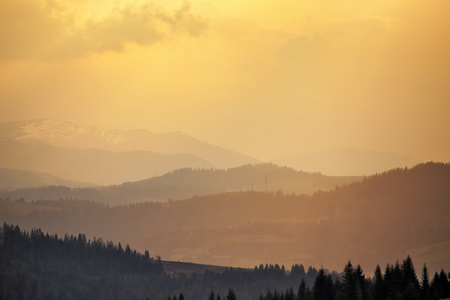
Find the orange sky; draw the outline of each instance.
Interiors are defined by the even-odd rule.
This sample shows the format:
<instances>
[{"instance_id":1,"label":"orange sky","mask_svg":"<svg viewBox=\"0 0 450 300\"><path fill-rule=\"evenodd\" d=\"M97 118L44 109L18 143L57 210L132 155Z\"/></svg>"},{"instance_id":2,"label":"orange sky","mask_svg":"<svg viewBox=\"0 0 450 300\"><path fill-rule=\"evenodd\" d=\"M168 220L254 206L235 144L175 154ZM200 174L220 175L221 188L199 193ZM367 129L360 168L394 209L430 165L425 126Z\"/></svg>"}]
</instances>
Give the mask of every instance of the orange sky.
<instances>
[{"instance_id":1,"label":"orange sky","mask_svg":"<svg viewBox=\"0 0 450 300\"><path fill-rule=\"evenodd\" d=\"M423 160L450 161L450 17L450 2L446 0L421 1L415 0L324 0L320 1L300 0L275 1L271 0L193 0L189 2L170 0L147 1L77 0L0 0L0 121L50 118L113 127L140 127L156 132L183 131L195 137L263 159L289 154L300 154L332 149L359 148L402 153Z\"/></svg>"}]
</instances>

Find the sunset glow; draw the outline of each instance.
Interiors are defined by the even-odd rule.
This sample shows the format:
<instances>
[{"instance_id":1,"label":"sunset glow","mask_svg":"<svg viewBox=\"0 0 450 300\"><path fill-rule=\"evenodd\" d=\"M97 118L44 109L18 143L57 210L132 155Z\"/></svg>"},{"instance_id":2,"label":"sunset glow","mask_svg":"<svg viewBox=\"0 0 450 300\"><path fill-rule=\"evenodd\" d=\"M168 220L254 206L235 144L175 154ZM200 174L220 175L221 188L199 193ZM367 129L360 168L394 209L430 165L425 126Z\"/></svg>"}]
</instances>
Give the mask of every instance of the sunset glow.
<instances>
[{"instance_id":1,"label":"sunset glow","mask_svg":"<svg viewBox=\"0 0 450 300\"><path fill-rule=\"evenodd\" d=\"M144 128L154 132L183 131L194 137L265 160L288 154L302 154L337 149L356 148L399 153L421 160L450 161L450 54L450 20L447 15L450 10L450 1L438 0L425 3L417 0L375 1L322 1L290 0L282 1L192 0L188 2L176 1L112 1L100 0L54 1L2 0L0 6L0 122L47 118L118 128Z\"/></svg>"}]
</instances>

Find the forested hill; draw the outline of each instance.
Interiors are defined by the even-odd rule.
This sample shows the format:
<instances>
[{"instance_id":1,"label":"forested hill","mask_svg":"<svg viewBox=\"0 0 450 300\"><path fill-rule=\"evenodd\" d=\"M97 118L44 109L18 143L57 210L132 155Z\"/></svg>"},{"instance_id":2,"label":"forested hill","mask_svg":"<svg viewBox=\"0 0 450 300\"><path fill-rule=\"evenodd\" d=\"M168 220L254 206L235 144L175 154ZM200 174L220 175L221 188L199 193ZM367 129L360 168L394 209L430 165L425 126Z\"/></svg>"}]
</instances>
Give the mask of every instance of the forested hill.
<instances>
[{"instance_id":1,"label":"forested hill","mask_svg":"<svg viewBox=\"0 0 450 300\"><path fill-rule=\"evenodd\" d=\"M168 260L196 262L206 264L251 267L258 264L275 262L286 265L300 262L309 265L324 265L332 269L340 269L342 263L350 258L369 270L374 270L376 263L385 264L409 255L420 265L426 262L430 269L450 267L450 164L428 163L419 165L411 169L398 169L368 177L361 181L344 186L328 192L318 192L311 196L286 195L280 192L273 193L244 191L194 197L189 199L164 203L149 203L112 207L92 202L70 201L41 201L33 204L2 200L0 207L0 219L26 228L39 227L46 231L59 234L84 232L88 237L101 236L106 239L128 243L139 251L149 248Z\"/></svg>"},{"instance_id":2,"label":"forested hill","mask_svg":"<svg viewBox=\"0 0 450 300\"><path fill-rule=\"evenodd\" d=\"M242 300L252 300L269 289L283 291L295 287L303 280L308 286L312 286L318 271L310 266L307 271L303 265L294 265L288 270L278 265L262 265L254 269L224 268L209 266L202 269L187 263L164 262L158 258L151 258L147 250L143 255L128 247L98 238L90 241L84 234L59 236L42 232L40 229L34 229L29 232L22 231L18 226L9 225L5 223L0 229L0 299L44 299L48 300L65 299L163 299L173 295L177 297L183 293L187 299L208 299L208 295L212 290L224 296L231 287L236 291ZM194 269L195 273L186 274L184 269ZM334 273L334 279L338 274Z\"/></svg>"},{"instance_id":3,"label":"forested hill","mask_svg":"<svg viewBox=\"0 0 450 300\"><path fill-rule=\"evenodd\" d=\"M443 263L446 268L450 267L450 217L448 213L450 209L450 164L438 163L425 163L410 169L397 169L373 176L327 193L320 193L315 196L316 201L320 202L330 210L327 216L319 225L309 227L301 237L310 243L303 248L316 251L316 258L323 257L320 261L327 265L337 258L351 257L361 262L373 260L369 256L375 257L380 261L392 261L394 257L400 257L410 253L419 263L426 263L436 269Z\"/></svg>"},{"instance_id":4,"label":"forested hill","mask_svg":"<svg viewBox=\"0 0 450 300\"><path fill-rule=\"evenodd\" d=\"M338 300L359 299L363 300L402 299L432 300L450 297L449 275L443 270L432 275L425 266L416 273L413 262L409 256L400 263L388 264L384 270L377 266L373 278L367 277L360 265L354 266L349 260L339 275L336 271L330 272L322 267L318 270L309 266L307 271L304 266L297 264L288 269L283 266L262 264L252 269L226 268L209 269L188 274L180 273L167 273L164 268L164 263L159 259L151 259L148 250L143 255L133 250L128 246L116 245L109 241L105 242L100 238L88 240L84 234L66 235L62 238L44 233L39 229L34 229L29 232L21 231L18 226L4 224L0 230L0 299L46 299L50 300L65 299L143 299L198 300L205 299L250 300L254 299L269 300Z\"/></svg>"},{"instance_id":5,"label":"forested hill","mask_svg":"<svg viewBox=\"0 0 450 300\"><path fill-rule=\"evenodd\" d=\"M56 235L45 234L39 229L35 229L30 232L22 232L18 226L4 224L0 231L0 280L2 288L0 294L0 299L134 299L143 298L143 289L151 298L163 296L153 292L164 282L164 274L161 261L151 259L147 250L144 255L131 250L129 246L123 247L120 243L116 245L111 242L106 243L101 239L87 240L85 234L60 238Z\"/></svg>"},{"instance_id":6,"label":"forested hill","mask_svg":"<svg viewBox=\"0 0 450 300\"><path fill-rule=\"evenodd\" d=\"M293 193L300 194L311 194L319 190L331 190L337 185L345 184L362 179L361 177L353 176L326 176L316 173L301 172L287 167L282 167L272 164L258 164L256 165L246 165L239 167L227 169L197 169L187 168L175 170L164 175L134 182L129 182L119 185L94 188L69 188L61 186L21 189L0 193L0 198L14 200L23 198L27 201L42 199L47 200L56 200L63 198L86 200L86 199L111 204L124 204L147 201L163 201L189 198L195 195L200 195L238 191L277 191L289 194Z\"/></svg>"}]
</instances>

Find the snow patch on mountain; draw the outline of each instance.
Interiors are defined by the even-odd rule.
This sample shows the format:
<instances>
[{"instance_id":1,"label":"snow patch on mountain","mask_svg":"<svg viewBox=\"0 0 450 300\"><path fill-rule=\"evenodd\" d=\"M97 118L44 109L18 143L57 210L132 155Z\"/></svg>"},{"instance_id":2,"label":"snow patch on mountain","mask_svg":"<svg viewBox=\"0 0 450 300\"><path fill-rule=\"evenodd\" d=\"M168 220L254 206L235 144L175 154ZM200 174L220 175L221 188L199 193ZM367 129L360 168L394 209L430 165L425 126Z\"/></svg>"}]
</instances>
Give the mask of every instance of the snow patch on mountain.
<instances>
[{"instance_id":1,"label":"snow patch on mountain","mask_svg":"<svg viewBox=\"0 0 450 300\"><path fill-rule=\"evenodd\" d=\"M115 144L122 143L127 140L126 134L126 130L107 129L102 127L86 125L77 123L67 122L45 119L46 120L41 120L25 122L19 127L16 133L16 141L44 141L52 143L76 141L91 138L101 138L106 139L107 142Z\"/></svg>"}]
</instances>

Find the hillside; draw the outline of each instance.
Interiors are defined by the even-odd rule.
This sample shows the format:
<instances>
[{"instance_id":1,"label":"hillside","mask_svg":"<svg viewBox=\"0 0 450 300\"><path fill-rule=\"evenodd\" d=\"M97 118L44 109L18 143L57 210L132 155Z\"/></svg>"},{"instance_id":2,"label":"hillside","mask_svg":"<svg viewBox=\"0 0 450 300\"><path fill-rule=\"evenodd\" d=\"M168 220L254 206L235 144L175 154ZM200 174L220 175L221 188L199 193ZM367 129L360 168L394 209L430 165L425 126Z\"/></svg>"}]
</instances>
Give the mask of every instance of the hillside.
<instances>
[{"instance_id":1,"label":"hillside","mask_svg":"<svg viewBox=\"0 0 450 300\"><path fill-rule=\"evenodd\" d=\"M44 119L17 122L0 123L0 137L23 143L32 143L37 142L64 148L75 149L97 149L118 152L145 151L154 152L162 154L194 156L207 161L216 168L228 168L250 163L257 163L258 160L246 155L198 140L181 132L155 133L142 129L115 129L70 122ZM160 170L149 170L150 175L160 174ZM201 167L205 166L201 164L192 166ZM185 166L191 166L188 161ZM183 167L178 164L178 168Z\"/></svg>"},{"instance_id":2,"label":"hillside","mask_svg":"<svg viewBox=\"0 0 450 300\"><path fill-rule=\"evenodd\" d=\"M24 197L28 202L39 199L56 200L61 198L86 199L107 203L111 205L124 204L147 201L162 201L184 199L197 195L202 195L238 191L280 191L286 194L312 194L318 190L331 190L336 186L350 183L362 179L358 177L335 177L296 171L290 168L277 166L272 164L260 164L256 165L246 165L239 167L227 169L199 169L185 168L172 171L161 176L157 176L144 180L133 182L129 182L119 185L79 189L70 189L60 186L26 189L21 189L0 194L1 198L19 199Z\"/></svg>"},{"instance_id":3,"label":"hillside","mask_svg":"<svg viewBox=\"0 0 450 300\"><path fill-rule=\"evenodd\" d=\"M85 232L88 237L101 236L107 239L123 241L138 249L150 248L167 260L196 262L206 264L244 266L251 267L260 263L275 262L286 265L297 263L312 265L325 265L332 269L340 269L342 262L351 259L367 270L374 270L376 263L383 265L411 254L419 266L426 262L430 269L450 267L450 220L448 214L450 210L450 164L428 163L419 165L411 169L398 169L368 177L361 181L327 192L318 192L311 196L300 196L261 192L234 192L194 197L186 200L113 207L90 202L64 201L43 202L32 204L14 203L29 209L31 205L37 209L27 214L11 213L4 209L0 213L0 219L29 228L38 226L47 231L59 234ZM59 207L59 210L36 210L43 207Z\"/></svg>"}]
</instances>

